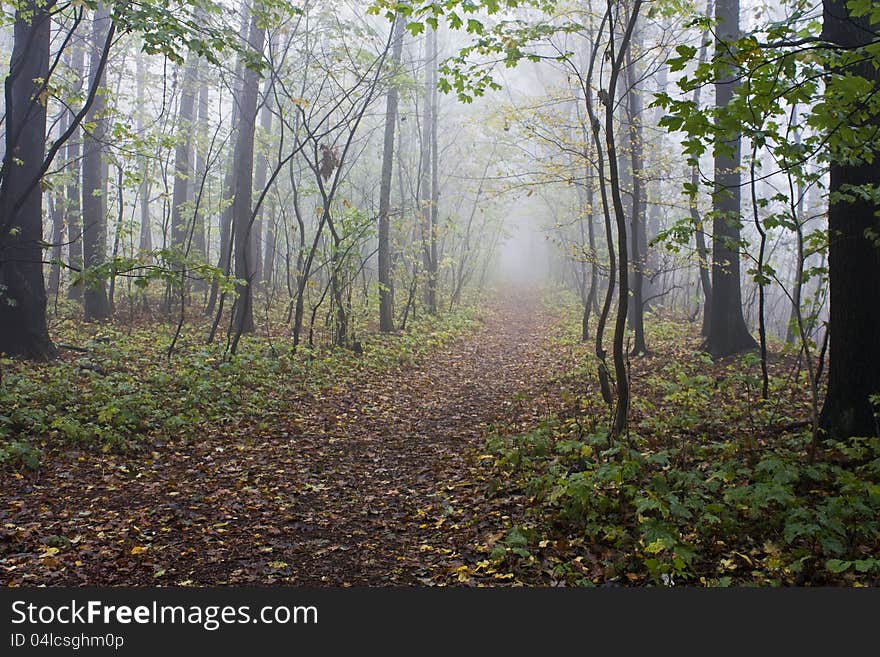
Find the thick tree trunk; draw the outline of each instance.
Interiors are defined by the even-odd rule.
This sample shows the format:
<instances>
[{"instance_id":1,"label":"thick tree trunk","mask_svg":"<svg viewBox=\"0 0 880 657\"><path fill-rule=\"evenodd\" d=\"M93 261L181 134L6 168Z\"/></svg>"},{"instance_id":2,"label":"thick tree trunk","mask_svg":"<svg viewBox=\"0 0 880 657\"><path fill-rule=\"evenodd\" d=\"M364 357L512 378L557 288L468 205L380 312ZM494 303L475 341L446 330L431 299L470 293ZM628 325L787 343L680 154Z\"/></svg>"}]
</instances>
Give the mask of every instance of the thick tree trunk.
<instances>
[{"instance_id":1,"label":"thick tree trunk","mask_svg":"<svg viewBox=\"0 0 880 657\"><path fill-rule=\"evenodd\" d=\"M393 289L390 247L390 205L394 155L394 143L398 109L399 92L396 80L392 79L387 92L379 204L378 231L378 270L380 321L380 332L390 332L394 330L393 311ZM405 21L403 15L397 15L392 29L394 29L392 55L389 69L396 77L402 58L403 34Z\"/></svg>"},{"instance_id":2,"label":"thick tree trunk","mask_svg":"<svg viewBox=\"0 0 880 657\"><path fill-rule=\"evenodd\" d=\"M713 195L713 236L712 291L707 349L715 357L727 356L754 348L756 344L746 326L742 310L740 271L741 207L740 173L741 157L741 136L737 134L726 137L730 153L718 152L715 157L715 187ZM716 41L716 57L720 57L739 36L739 0L718 0L715 10L718 23L718 37ZM739 84L729 64L723 78L715 84L717 107L726 107L732 100Z\"/></svg>"},{"instance_id":3,"label":"thick tree trunk","mask_svg":"<svg viewBox=\"0 0 880 657\"><path fill-rule=\"evenodd\" d=\"M85 269L93 268L104 264L106 257L107 223L106 208L107 185L103 157L103 147L107 131L106 104L105 91L100 89L85 119L93 128L84 131L83 146L82 173L83 252ZM93 17L93 29L90 47L90 87L103 87L105 82L97 77L102 70L101 65L103 47L110 27L110 15L108 7L100 4ZM110 317L110 307L104 279L87 281L84 290L84 308L86 321L99 321Z\"/></svg>"},{"instance_id":4,"label":"thick tree trunk","mask_svg":"<svg viewBox=\"0 0 880 657\"><path fill-rule=\"evenodd\" d=\"M830 331L828 387L819 423L829 436L841 439L854 436L880 436L880 428L870 396L880 394L880 341L877 336L880 325L880 259L878 205L856 194L853 203L833 198L829 208L829 237ZM863 128L866 142L859 154L860 161L855 162L852 148L846 148L848 160L844 165L840 154L831 152L830 195L852 186L865 186L875 190L880 183L880 152L875 135L880 123L880 116L874 114ZM845 0L825 0L823 37L847 50L875 42L878 26L870 25L868 17L851 17ZM850 67L846 74L859 76L871 82L876 90L880 85L880 74L871 60Z\"/></svg>"},{"instance_id":5,"label":"thick tree trunk","mask_svg":"<svg viewBox=\"0 0 880 657\"><path fill-rule=\"evenodd\" d=\"M42 265L42 193L38 179L42 170L46 138L46 105L42 96L49 74L50 10L53 4L27 0L17 9L14 27L14 41L9 74L5 81L7 104L5 122L5 150L0 179L0 353L34 359L49 359L56 354L48 334L46 319L46 296Z\"/></svg>"}]
</instances>

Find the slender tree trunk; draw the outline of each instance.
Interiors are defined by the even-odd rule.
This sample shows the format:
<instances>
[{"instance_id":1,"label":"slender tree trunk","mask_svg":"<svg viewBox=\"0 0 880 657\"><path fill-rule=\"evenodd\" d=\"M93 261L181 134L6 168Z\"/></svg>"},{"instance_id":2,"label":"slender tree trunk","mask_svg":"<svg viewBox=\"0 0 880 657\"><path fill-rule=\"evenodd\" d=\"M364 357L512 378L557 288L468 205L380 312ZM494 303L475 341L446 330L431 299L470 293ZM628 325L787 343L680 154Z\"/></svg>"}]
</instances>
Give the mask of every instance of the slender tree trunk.
<instances>
[{"instance_id":1,"label":"slender tree trunk","mask_svg":"<svg viewBox=\"0 0 880 657\"><path fill-rule=\"evenodd\" d=\"M589 339L589 317L592 309L596 304L598 280L599 276L598 263L598 256L596 248L595 229L595 212L594 208L595 200L594 177L590 172L587 176L587 188L586 192L587 206L586 210L587 240L590 257L590 276L589 285L584 305L582 321L582 341L586 343Z\"/></svg>"},{"instance_id":2,"label":"slender tree trunk","mask_svg":"<svg viewBox=\"0 0 880 657\"><path fill-rule=\"evenodd\" d=\"M430 313L436 312L436 263L433 257L436 251L435 240L436 236L433 227L434 212L431 206L433 198L432 181L433 160L432 151L434 140L432 133L435 125L434 116L434 58L436 31L429 28L425 43L425 74L423 120L422 131L419 194L421 214L423 256L426 273L425 303Z\"/></svg>"},{"instance_id":3,"label":"slender tree trunk","mask_svg":"<svg viewBox=\"0 0 880 657\"><path fill-rule=\"evenodd\" d=\"M596 169L603 215L604 232L608 253L608 282L597 323L595 339L595 352L598 362L598 377L603 398L609 406L614 402L604 343L604 335L611 308L617 277L617 260L614 242L611 212L611 202L608 197L608 191L606 181L606 163L605 150L608 144L602 142L601 131L602 124L594 107L591 91L593 74L598 54L598 43L594 43L590 57L590 64L585 87L589 90L584 98L596 155ZM602 22L603 27L607 19L607 15Z\"/></svg>"},{"instance_id":4,"label":"slender tree trunk","mask_svg":"<svg viewBox=\"0 0 880 657\"><path fill-rule=\"evenodd\" d=\"M207 82L208 68L201 61L198 71L198 97L197 104L195 162L194 170L198 181L207 181L209 139L208 137L210 104L209 89ZM208 249L205 224L206 220L206 212L201 208L198 213L193 214L194 225L193 230L193 253L203 262L208 262ZM207 288L205 280L199 276L194 282L194 289L203 293Z\"/></svg>"},{"instance_id":5,"label":"slender tree trunk","mask_svg":"<svg viewBox=\"0 0 880 657\"><path fill-rule=\"evenodd\" d=\"M114 233L113 245L111 255L112 260L115 261L119 255L121 244L123 226L125 217L124 194L124 185L123 168L117 164L117 174L116 178L117 191L116 195L117 207L117 212ZM114 272L109 281L108 300L111 315L115 313L115 299L116 281L117 277Z\"/></svg>"},{"instance_id":6,"label":"slender tree trunk","mask_svg":"<svg viewBox=\"0 0 880 657\"><path fill-rule=\"evenodd\" d=\"M613 342L613 356L617 395L611 434L618 437L626 433L630 398L630 388L624 343L628 305L628 244L626 216L622 200L615 133L614 112L613 104L610 100L616 97L617 84L624 65L625 56L631 45L631 40L639 18L642 0L634 0L626 25L625 33L621 36L617 52L612 55L614 59L612 63L605 106L605 137L609 167L609 183L615 218L619 267L618 297ZM611 4L609 0L608 11L611 12Z\"/></svg>"},{"instance_id":7,"label":"slender tree trunk","mask_svg":"<svg viewBox=\"0 0 880 657\"><path fill-rule=\"evenodd\" d=\"M428 309L431 314L436 314L438 309L439 259L438 247L439 237L439 198L440 194L439 177L439 150L438 146L439 114L438 70L439 63L438 42L436 31L432 31L431 82L432 106L430 131L431 173L431 221L430 228L431 268L428 281L429 290Z\"/></svg>"},{"instance_id":8,"label":"slender tree trunk","mask_svg":"<svg viewBox=\"0 0 880 657\"><path fill-rule=\"evenodd\" d=\"M700 214L698 205L700 178L699 166L695 164L691 168L690 184L693 191L689 203L691 219L694 225L695 243L698 260L700 285L703 295L703 317L701 331L701 335L708 339L711 316L712 290L710 258L707 246L704 219ZM709 38L703 38L698 57L698 65L704 65L708 56ZM702 86L698 85L693 91L693 101L695 108L700 109L700 103ZM714 12L714 0L708 0L706 6L706 16L711 17Z\"/></svg>"},{"instance_id":9,"label":"slender tree trunk","mask_svg":"<svg viewBox=\"0 0 880 657\"><path fill-rule=\"evenodd\" d=\"M804 209L806 193L806 188L803 180L799 180L796 190L796 199L791 206L792 218L795 227L796 251L795 269L792 284L792 304L786 332L786 344L793 344L800 339L799 320L802 316L801 309L805 260L804 239ZM793 125L798 117L798 104L793 104L791 117ZM801 131L796 130L796 143L801 144ZM791 173L789 173L790 192L794 192L795 188L791 180Z\"/></svg>"},{"instance_id":10,"label":"slender tree trunk","mask_svg":"<svg viewBox=\"0 0 880 657\"><path fill-rule=\"evenodd\" d=\"M263 106L259 113L261 139L257 146L255 160L255 168L253 188L261 193L266 185L269 163L268 159L269 141L271 134L273 119L271 108L272 84L272 78L268 76L264 83L263 94ZM262 284L264 279L262 247L263 229L264 224L272 220L264 210L265 202L259 209L253 225L251 238L254 269L253 276L256 284Z\"/></svg>"},{"instance_id":11,"label":"slender tree trunk","mask_svg":"<svg viewBox=\"0 0 880 657\"><path fill-rule=\"evenodd\" d=\"M644 324L644 273L647 247L646 238L646 205L643 176L644 160L644 137L641 124L643 105L640 93L636 86L638 82L638 75L632 55L633 46L639 51L641 47L640 29L634 30L632 43L626 54L627 103L629 127L629 138L632 184L632 207L630 220L632 261L630 291L631 291L629 325L633 333L632 353L638 355L647 353Z\"/></svg>"},{"instance_id":12,"label":"slender tree trunk","mask_svg":"<svg viewBox=\"0 0 880 657\"><path fill-rule=\"evenodd\" d=\"M394 330L393 309L393 286L391 276L390 239L390 205L394 155L394 141L398 110L399 92L396 80L392 79L389 84L386 100L383 152L380 187L378 229L378 273L380 316L380 332L390 332ZM388 68L396 77L401 63L403 43L404 17L399 14L395 18L391 61Z\"/></svg>"},{"instance_id":13,"label":"slender tree trunk","mask_svg":"<svg viewBox=\"0 0 880 657\"><path fill-rule=\"evenodd\" d=\"M73 272L82 273L84 263L83 252L81 172L82 129L77 125L66 146L69 173L70 177L66 190L68 213L68 264ZM85 75L85 49L81 43L74 43L71 47L71 71L76 77L74 92L78 93L82 88ZM84 284L75 280L75 284L69 285L67 293L69 299L82 303Z\"/></svg>"},{"instance_id":14,"label":"slender tree trunk","mask_svg":"<svg viewBox=\"0 0 880 657\"><path fill-rule=\"evenodd\" d=\"M765 278L765 265L767 234L762 224L759 213L759 207L756 190L756 174L757 144L753 142L751 156L749 164L751 200L754 224L759 236L759 251L757 263L758 305L758 326L762 379L762 399L767 400L769 396L768 354L766 330L766 305L765 284L771 281Z\"/></svg>"},{"instance_id":15,"label":"slender tree trunk","mask_svg":"<svg viewBox=\"0 0 880 657\"><path fill-rule=\"evenodd\" d=\"M16 9L13 49L10 62L10 71L5 81L6 112L5 121L5 150L0 177L0 353L42 360L52 358L56 353L48 334L46 315L47 300L42 269L42 193L38 179L42 167L46 142L46 106L41 97L44 85L49 76L50 11L54 3L26 0Z\"/></svg>"},{"instance_id":16,"label":"slender tree trunk","mask_svg":"<svg viewBox=\"0 0 880 657\"><path fill-rule=\"evenodd\" d=\"M51 211L52 223L51 240L51 262L47 290L50 297L57 298L60 286L62 246L67 215L65 188L59 186L58 190L53 190ZM59 123L59 134L63 134L67 129L69 118L65 110Z\"/></svg>"},{"instance_id":17,"label":"slender tree trunk","mask_svg":"<svg viewBox=\"0 0 880 657\"><path fill-rule=\"evenodd\" d=\"M150 177L151 172L149 158L145 155L140 155L138 159L141 178L139 189L140 228L139 237L139 250L144 253L151 252L153 248L150 212L150 201L149 197L151 188ZM142 52L137 54L136 92L137 103L136 116L138 134L143 134L144 129L145 95L146 80L147 74L145 56Z\"/></svg>"}]
</instances>

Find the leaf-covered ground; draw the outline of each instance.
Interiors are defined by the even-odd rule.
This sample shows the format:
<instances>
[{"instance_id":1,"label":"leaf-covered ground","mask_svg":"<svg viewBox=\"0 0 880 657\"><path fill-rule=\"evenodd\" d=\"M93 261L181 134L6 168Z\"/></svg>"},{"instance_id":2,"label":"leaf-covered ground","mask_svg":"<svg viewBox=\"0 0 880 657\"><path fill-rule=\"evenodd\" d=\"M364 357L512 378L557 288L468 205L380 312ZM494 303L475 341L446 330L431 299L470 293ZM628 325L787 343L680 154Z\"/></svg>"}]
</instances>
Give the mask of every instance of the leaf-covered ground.
<instances>
[{"instance_id":1,"label":"leaf-covered ground","mask_svg":"<svg viewBox=\"0 0 880 657\"><path fill-rule=\"evenodd\" d=\"M0 583L11 585L196 585L219 584L379 585L511 583L515 575L490 566L481 552L484 542L502 537L521 510L516 497L494 498L490 487L491 457L484 453L486 437L497 428L513 432L529 430L559 407L560 387L548 383L572 366L574 354L559 338L560 317L533 297L518 296L485 308L474 330L419 357L415 363L397 368L361 369L345 383L288 395L282 411L267 419L246 415L219 432L161 440L133 454L69 449L53 455L37 470L5 474L0 510Z\"/></svg>"},{"instance_id":2,"label":"leaf-covered ground","mask_svg":"<svg viewBox=\"0 0 880 657\"><path fill-rule=\"evenodd\" d=\"M632 399L629 431L621 438L608 437L609 410L598 390L592 345L578 342L578 308L533 294L503 297L477 311L412 325L406 334L385 338L366 336L363 353L314 351L290 356L255 337L240 356L227 360L218 346L207 347L193 334L175 359L166 359L162 339L150 346L138 331L126 337L114 326L69 333L84 348L42 367L0 361L0 457L0 585L151 585L266 584L289 585L605 585L880 585L880 438L856 438L811 446L807 376L794 351L773 344L768 400L762 400L758 359L754 353L714 362L701 352L696 327L652 316L648 357L631 358Z\"/></svg>"}]
</instances>

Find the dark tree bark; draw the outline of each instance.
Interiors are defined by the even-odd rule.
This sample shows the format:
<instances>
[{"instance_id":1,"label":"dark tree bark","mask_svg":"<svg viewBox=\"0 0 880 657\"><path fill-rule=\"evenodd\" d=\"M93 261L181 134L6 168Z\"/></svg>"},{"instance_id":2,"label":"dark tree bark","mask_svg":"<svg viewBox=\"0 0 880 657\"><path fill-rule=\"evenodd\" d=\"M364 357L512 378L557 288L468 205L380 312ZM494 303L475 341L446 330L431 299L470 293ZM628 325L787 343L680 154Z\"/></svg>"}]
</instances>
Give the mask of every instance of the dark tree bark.
<instances>
[{"instance_id":1,"label":"dark tree bark","mask_svg":"<svg viewBox=\"0 0 880 657\"><path fill-rule=\"evenodd\" d=\"M92 268L105 264L106 256L107 225L106 206L107 187L103 155L103 149L107 131L106 101L103 77L102 55L111 20L109 10L106 5L100 5L94 14L90 54L89 84L91 88L100 87L86 119L93 129L84 131L83 146L82 173L83 252L85 269ZM110 317L110 306L104 279L88 281L83 292L85 317L86 321L100 321Z\"/></svg>"},{"instance_id":2,"label":"dark tree bark","mask_svg":"<svg viewBox=\"0 0 880 657\"><path fill-rule=\"evenodd\" d=\"M0 353L45 361L56 354L49 336L46 319L46 296L42 266L42 194L39 182L43 165L46 140L46 114L45 83L49 75L50 10L54 4L27 0L16 11L13 48L10 63L10 71L5 81L6 109L5 126L5 150L0 177Z\"/></svg>"},{"instance_id":3,"label":"dark tree bark","mask_svg":"<svg viewBox=\"0 0 880 657\"><path fill-rule=\"evenodd\" d=\"M380 321L380 332L390 332L394 330L393 311L393 288L390 247L390 207L392 176L393 171L395 131L397 120L399 92L396 80L391 80L386 97L386 105L379 203L378 232L378 270ZM402 59L404 17L398 14L394 20L392 55L389 68L396 76Z\"/></svg>"},{"instance_id":4,"label":"dark tree bark","mask_svg":"<svg viewBox=\"0 0 880 657\"><path fill-rule=\"evenodd\" d=\"M259 91L259 74L250 68L243 68L241 93L237 104L239 108L239 119L234 158L234 196L232 205L235 277L241 282L236 284L236 296L233 325L236 334L246 333L254 331L253 310L253 290L255 266L252 240L252 203L254 160L254 143ZM255 11L251 17L247 43L255 53L262 53L265 33L258 15Z\"/></svg>"},{"instance_id":5,"label":"dark tree bark","mask_svg":"<svg viewBox=\"0 0 880 657\"><path fill-rule=\"evenodd\" d=\"M880 392L880 258L878 205L855 194L856 200L849 202L833 198L829 208L829 262L830 314L828 328L830 332L828 386L819 424L829 436L842 439L854 436L878 436L880 429L870 398ZM830 192L832 196L851 186L869 186L875 189L880 183L880 147L876 136L880 126L880 115L873 113L861 128L866 140L856 160L851 148L846 162L838 153L831 153ZM851 16L845 0L824 0L823 38L843 48L852 49L876 42L878 26L869 24L869 18ZM876 92L880 84L880 74L871 59L850 66L839 74L857 75L871 82Z\"/></svg>"},{"instance_id":6,"label":"dark tree bark","mask_svg":"<svg viewBox=\"0 0 880 657\"><path fill-rule=\"evenodd\" d=\"M715 188L713 194L713 227L712 290L709 329L706 347L714 357L723 357L755 348L756 344L746 326L742 310L740 271L741 207L740 173L741 155L741 135L727 135L726 144L731 152L717 152L715 158ZM716 57L727 59L725 54L739 37L739 0L717 0L715 11L718 28L716 44ZM732 65L728 64L723 78L715 84L717 107L726 107L732 100L738 85Z\"/></svg>"}]
</instances>

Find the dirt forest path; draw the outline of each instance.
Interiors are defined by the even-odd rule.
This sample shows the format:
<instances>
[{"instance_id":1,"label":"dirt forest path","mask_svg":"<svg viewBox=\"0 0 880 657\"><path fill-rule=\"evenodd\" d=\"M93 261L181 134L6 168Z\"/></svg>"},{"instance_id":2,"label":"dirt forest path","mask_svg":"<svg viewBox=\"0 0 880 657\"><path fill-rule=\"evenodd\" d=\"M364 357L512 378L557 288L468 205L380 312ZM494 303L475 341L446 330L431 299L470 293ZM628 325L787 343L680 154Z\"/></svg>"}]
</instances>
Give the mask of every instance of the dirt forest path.
<instances>
[{"instance_id":1,"label":"dirt forest path","mask_svg":"<svg viewBox=\"0 0 880 657\"><path fill-rule=\"evenodd\" d=\"M55 460L37 476L7 481L0 517L0 584L137 585L275 584L286 585L413 585L473 583L461 567L482 558L474 546L502 529L506 513L516 515L515 501L488 500L485 482L488 465L480 458L488 432L495 426L528 430L558 405L558 391L549 383L570 363L556 341L560 323L533 293L506 296L488 305L476 330L433 351L414 365L382 373L368 373L352 384L291 400L291 418L265 434L234 430L135 457L83 454Z\"/></svg>"}]
</instances>

